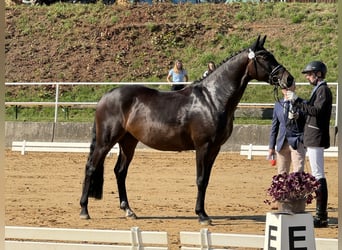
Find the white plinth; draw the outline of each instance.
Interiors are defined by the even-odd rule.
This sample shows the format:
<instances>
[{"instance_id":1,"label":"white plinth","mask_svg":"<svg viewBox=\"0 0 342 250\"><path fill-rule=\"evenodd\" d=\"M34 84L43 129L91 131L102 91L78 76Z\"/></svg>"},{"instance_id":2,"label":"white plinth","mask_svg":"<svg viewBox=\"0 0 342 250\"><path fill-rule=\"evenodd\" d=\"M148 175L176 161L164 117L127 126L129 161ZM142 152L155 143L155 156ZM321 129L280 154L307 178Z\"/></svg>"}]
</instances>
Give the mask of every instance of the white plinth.
<instances>
[{"instance_id":1,"label":"white plinth","mask_svg":"<svg viewBox=\"0 0 342 250\"><path fill-rule=\"evenodd\" d=\"M266 220L265 237L264 246L264 250L316 250L315 242L313 222L313 218L311 214L307 213L303 213L290 215L291 214L271 213L267 213Z\"/></svg>"}]
</instances>

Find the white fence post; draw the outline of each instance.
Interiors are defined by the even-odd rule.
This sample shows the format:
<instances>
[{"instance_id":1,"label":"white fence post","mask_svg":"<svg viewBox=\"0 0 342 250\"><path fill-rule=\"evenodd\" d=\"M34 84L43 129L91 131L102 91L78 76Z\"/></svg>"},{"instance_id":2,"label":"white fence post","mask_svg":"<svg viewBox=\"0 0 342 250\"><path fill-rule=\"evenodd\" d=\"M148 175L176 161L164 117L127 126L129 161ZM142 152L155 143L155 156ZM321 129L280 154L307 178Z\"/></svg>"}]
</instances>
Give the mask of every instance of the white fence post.
<instances>
[{"instance_id":1,"label":"white fence post","mask_svg":"<svg viewBox=\"0 0 342 250\"><path fill-rule=\"evenodd\" d=\"M248 157L249 160L253 159L252 158L252 153L253 155L252 149L253 151L253 145L251 144L249 144Z\"/></svg>"},{"instance_id":2,"label":"white fence post","mask_svg":"<svg viewBox=\"0 0 342 250\"><path fill-rule=\"evenodd\" d=\"M24 140L22 144L21 155L24 155L25 153L26 144L26 140Z\"/></svg>"},{"instance_id":3,"label":"white fence post","mask_svg":"<svg viewBox=\"0 0 342 250\"><path fill-rule=\"evenodd\" d=\"M201 249L204 250L209 250L210 244L208 238L208 236L209 232L207 228L203 228L200 230L201 240Z\"/></svg>"},{"instance_id":4,"label":"white fence post","mask_svg":"<svg viewBox=\"0 0 342 250\"><path fill-rule=\"evenodd\" d=\"M58 107L59 91L59 85L60 84L56 83L56 87L55 102L55 108L54 123L58 122L57 121L58 111Z\"/></svg>"},{"instance_id":5,"label":"white fence post","mask_svg":"<svg viewBox=\"0 0 342 250\"><path fill-rule=\"evenodd\" d=\"M140 236L140 232L138 227L132 227L131 230L132 249L133 250L139 250L140 248L140 243L141 241Z\"/></svg>"}]
</instances>

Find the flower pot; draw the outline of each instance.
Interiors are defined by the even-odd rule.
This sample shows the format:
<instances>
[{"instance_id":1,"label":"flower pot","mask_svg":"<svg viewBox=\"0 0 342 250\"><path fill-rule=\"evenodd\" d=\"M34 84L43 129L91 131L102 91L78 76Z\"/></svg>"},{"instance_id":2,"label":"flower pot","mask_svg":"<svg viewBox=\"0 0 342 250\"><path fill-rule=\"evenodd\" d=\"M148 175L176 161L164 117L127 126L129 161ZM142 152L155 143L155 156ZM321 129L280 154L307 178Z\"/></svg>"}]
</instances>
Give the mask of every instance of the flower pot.
<instances>
[{"instance_id":1,"label":"flower pot","mask_svg":"<svg viewBox=\"0 0 342 250\"><path fill-rule=\"evenodd\" d=\"M278 201L278 211L284 213L304 213L305 211L306 203L306 199L299 199L297 200L290 200Z\"/></svg>"}]
</instances>

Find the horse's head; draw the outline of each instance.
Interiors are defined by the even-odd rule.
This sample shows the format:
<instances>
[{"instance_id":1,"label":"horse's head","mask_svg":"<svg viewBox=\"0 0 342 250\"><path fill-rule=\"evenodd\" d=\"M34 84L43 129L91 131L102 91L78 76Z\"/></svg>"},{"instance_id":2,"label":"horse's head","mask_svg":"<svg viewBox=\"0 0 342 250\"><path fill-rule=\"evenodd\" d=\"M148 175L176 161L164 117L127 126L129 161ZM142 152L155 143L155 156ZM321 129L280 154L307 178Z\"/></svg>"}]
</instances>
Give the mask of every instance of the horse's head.
<instances>
[{"instance_id":1,"label":"horse's head","mask_svg":"<svg viewBox=\"0 0 342 250\"><path fill-rule=\"evenodd\" d=\"M272 85L279 86L283 89L291 87L294 82L294 78L282 65L278 63L273 54L268 51L264 48L264 44L266 39L266 35L261 41L259 36L256 42L251 46L247 52L249 60L248 67L248 73L251 78L260 81L266 81Z\"/></svg>"}]
</instances>

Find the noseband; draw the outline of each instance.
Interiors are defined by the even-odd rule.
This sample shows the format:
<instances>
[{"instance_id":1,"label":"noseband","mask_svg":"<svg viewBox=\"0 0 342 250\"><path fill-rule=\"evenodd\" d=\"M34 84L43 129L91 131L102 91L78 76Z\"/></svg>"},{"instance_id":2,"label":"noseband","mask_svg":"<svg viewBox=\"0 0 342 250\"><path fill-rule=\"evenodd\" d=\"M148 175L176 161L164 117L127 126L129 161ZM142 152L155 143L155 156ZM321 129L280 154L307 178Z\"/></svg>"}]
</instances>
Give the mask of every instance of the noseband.
<instances>
[{"instance_id":1,"label":"noseband","mask_svg":"<svg viewBox=\"0 0 342 250\"><path fill-rule=\"evenodd\" d=\"M274 84L272 85L280 86L282 88L284 87L281 85L281 81L280 80L282 77L285 71L285 68L281 65L280 64L274 68L271 72L269 76L269 83ZM280 78L275 75L282 69L283 69L283 72Z\"/></svg>"}]
</instances>

